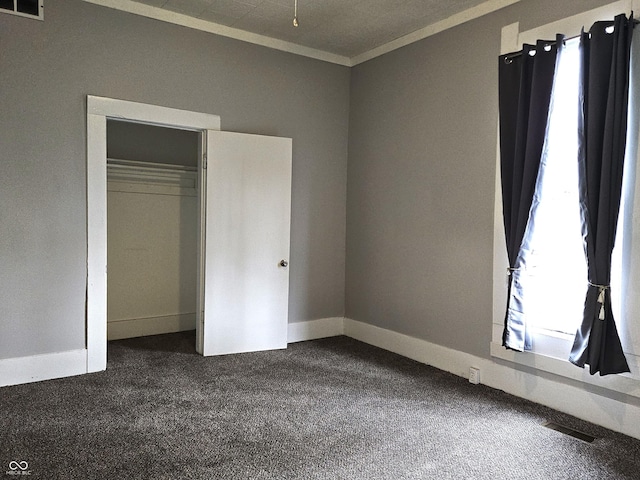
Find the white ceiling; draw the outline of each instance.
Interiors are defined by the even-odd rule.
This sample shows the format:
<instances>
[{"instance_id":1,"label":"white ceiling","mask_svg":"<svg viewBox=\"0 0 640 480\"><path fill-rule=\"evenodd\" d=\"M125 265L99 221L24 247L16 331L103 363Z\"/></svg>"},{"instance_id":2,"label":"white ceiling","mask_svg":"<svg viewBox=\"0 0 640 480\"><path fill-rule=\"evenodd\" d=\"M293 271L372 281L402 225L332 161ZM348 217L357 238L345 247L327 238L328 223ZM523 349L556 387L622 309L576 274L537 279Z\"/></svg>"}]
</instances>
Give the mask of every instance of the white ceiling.
<instances>
[{"instance_id":1,"label":"white ceiling","mask_svg":"<svg viewBox=\"0 0 640 480\"><path fill-rule=\"evenodd\" d=\"M298 27L293 27L294 0L85 0L95 3L210 31L221 34L348 65L357 63L416 40L514 3L520 0L298 0Z\"/></svg>"}]
</instances>

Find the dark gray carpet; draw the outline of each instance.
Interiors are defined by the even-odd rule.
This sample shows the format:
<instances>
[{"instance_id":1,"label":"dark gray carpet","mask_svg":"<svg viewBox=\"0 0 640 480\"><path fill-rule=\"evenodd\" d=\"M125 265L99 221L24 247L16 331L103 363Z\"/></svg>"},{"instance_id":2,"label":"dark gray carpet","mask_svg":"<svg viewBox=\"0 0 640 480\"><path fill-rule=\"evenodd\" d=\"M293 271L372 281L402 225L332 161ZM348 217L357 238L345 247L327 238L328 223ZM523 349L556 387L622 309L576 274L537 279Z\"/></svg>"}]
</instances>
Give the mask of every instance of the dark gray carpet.
<instances>
[{"instance_id":1,"label":"dark gray carpet","mask_svg":"<svg viewBox=\"0 0 640 480\"><path fill-rule=\"evenodd\" d=\"M0 478L26 478L8 475L10 461L28 461L31 478L66 479L499 479L640 479L640 442L484 386L470 385L466 380L345 337L292 344L287 350L205 358L195 354L193 332L110 342L107 372L0 389ZM597 437L591 444L540 426L545 420L553 420Z\"/></svg>"}]
</instances>

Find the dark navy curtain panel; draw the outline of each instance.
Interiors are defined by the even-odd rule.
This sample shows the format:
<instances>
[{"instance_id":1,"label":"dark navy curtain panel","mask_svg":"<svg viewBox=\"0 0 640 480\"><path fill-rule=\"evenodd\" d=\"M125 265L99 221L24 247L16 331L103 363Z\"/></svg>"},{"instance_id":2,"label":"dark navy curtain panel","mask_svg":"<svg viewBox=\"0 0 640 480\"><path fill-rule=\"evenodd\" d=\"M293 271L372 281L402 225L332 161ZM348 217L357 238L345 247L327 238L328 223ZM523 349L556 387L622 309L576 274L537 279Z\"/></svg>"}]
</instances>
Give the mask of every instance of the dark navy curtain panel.
<instances>
[{"instance_id":1,"label":"dark navy curtain panel","mask_svg":"<svg viewBox=\"0 0 640 480\"><path fill-rule=\"evenodd\" d=\"M580 204L585 252L588 265L589 285L585 301L583 321L576 335L569 360L579 367L589 366L590 373L604 375L629 371L613 316L610 299L611 260L620 204L626 137L631 39L635 21L619 14L614 21L596 22L588 32L581 35L581 66L579 128L579 149L578 153ZM525 303L526 293L520 281L520 273L525 266L522 254L533 220L530 213L544 144L556 62L564 38L559 35L555 42L539 41L536 46L525 45L522 51L499 57L499 94L501 173L504 227L509 266L508 300L503 336L503 347L519 351L530 350L532 345L527 325Z\"/></svg>"},{"instance_id":2,"label":"dark navy curtain panel","mask_svg":"<svg viewBox=\"0 0 640 480\"><path fill-rule=\"evenodd\" d=\"M582 218L589 279L582 324L576 335L570 358L571 362L583 368L588 363L591 375L598 372L602 375L630 372L624 355L614 319L610 301L611 256L614 245L621 195L627 123L630 53L634 21L620 14L613 22L598 22L593 25L588 34L583 32L581 39L582 61L581 95L584 110L579 134L582 147L579 152L579 176Z\"/></svg>"},{"instance_id":3,"label":"dark navy curtain panel","mask_svg":"<svg viewBox=\"0 0 640 480\"><path fill-rule=\"evenodd\" d=\"M523 306L525 293L520 282L520 273L523 266L523 258L519 255L529 220L529 215L536 185L545 135L556 61L556 47L554 41L538 41L536 46L526 44L521 52L499 56L499 102L500 124L501 179L503 205L503 217L509 266L508 300L503 337L503 346L518 351L531 350L531 341Z\"/></svg>"}]
</instances>

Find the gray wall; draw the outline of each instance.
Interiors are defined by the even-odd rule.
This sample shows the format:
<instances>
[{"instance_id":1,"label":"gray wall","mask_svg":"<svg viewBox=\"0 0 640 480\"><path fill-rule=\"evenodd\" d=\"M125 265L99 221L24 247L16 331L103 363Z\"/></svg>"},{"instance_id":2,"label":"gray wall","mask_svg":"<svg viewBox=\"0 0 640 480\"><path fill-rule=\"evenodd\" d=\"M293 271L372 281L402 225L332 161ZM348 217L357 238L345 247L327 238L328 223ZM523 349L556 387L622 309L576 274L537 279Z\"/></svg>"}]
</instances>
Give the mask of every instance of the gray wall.
<instances>
[{"instance_id":1,"label":"gray wall","mask_svg":"<svg viewBox=\"0 0 640 480\"><path fill-rule=\"evenodd\" d=\"M86 95L90 94L220 115L223 130L293 137L293 166L290 322L344 315L346 169L349 96L349 69L113 10L76 0L48 1L45 22L0 14L0 228L0 359L85 348L86 230Z\"/></svg>"},{"instance_id":2,"label":"gray wall","mask_svg":"<svg viewBox=\"0 0 640 480\"><path fill-rule=\"evenodd\" d=\"M488 358L492 329L493 221L498 103L497 59L502 27L519 20L522 31L609 3L609 0L591 1L523 0L517 4L352 68L349 139L347 226L346 317L427 340L453 349Z\"/></svg>"},{"instance_id":3,"label":"gray wall","mask_svg":"<svg viewBox=\"0 0 640 480\"><path fill-rule=\"evenodd\" d=\"M290 321L346 316L476 355L488 356L491 328L493 214L497 109L497 57L502 26L520 20L522 31L603 4L608 0L527 0L350 69L104 8L78 0L48 1L45 22L0 14L0 226L0 359L84 348L86 269L86 94L90 94L221 115L223 130L292 137L294 141Z\"/></svg>"}]
</instances>

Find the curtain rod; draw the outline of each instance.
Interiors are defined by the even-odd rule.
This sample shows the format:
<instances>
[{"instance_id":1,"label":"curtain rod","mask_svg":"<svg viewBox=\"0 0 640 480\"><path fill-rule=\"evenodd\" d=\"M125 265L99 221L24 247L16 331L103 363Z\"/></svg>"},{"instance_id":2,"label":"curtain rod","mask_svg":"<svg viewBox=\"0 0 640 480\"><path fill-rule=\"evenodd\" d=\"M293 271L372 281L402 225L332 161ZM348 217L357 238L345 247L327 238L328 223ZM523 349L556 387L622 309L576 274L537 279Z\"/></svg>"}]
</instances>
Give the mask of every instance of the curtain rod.
<instances>
[{"instance_id":1,"label":"curtain rod","mask_svg":"<svg viewBox=\"0 0 640 480\"><path fill-rule=\"evenodd\" d=\"M523 55L523 50L511 53L505 55L504 60L505 63L508 64L512 63L514 58L519 57ZM563 39L563 45L570 41L575 40L581 37L581 34L575 36ZM549 47L556 44L558 41L555 40L551 41L545 42L544 48Z\"/></svg>"},{"instance_id":2,"label":"curtain rod","mask_svg":"<svg viewBox=\"0 0 640 480\"><path fill-rule=\"evenodd\" d=\"M505 54L504 59L504 63L508 64L512 63L514 58L521 57L523 53L521 49L521 51ZM574 36L563 39L563 43L564 43L580 38L582 34L579 34ZM630 18L632 21L633 28L640 23L640 20L633 19L633 12L632 10ZM545 42L545 47L554 45L558 42L555 40L551 41Z\"/></svg>"}]
</instances>

